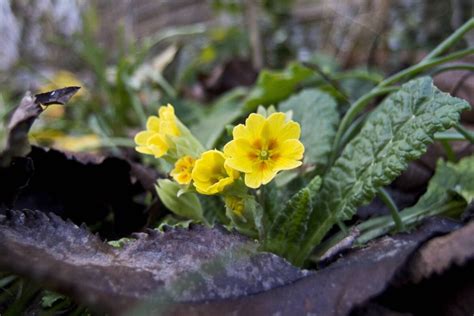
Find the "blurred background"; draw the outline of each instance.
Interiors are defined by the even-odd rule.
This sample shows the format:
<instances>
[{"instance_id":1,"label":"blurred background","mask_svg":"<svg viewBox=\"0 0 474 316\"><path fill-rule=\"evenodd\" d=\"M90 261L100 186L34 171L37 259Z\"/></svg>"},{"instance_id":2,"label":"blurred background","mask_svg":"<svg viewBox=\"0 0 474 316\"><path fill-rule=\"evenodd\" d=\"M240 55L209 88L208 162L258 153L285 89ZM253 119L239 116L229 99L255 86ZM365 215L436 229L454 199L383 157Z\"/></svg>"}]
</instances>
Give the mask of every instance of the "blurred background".
<instances>
[{"instance_id":1,"label":"blurred background","mask_svg":"<svg viewBox=\"0 0 474 316\"><path fill-rule=\"evenodd\" d=\"M473 15L474 5L472 0L245 0L210 0L204 1L182 0L101 0L95 1L73 0L0 0L0 118L5 117L26 91L45 91L68 85L81 85L81 91L66 107L50 106L31 135L33 142L72 151L105 149L117 152L117 148L133 147L132 136L143 127L147 116L155 113L158 106L169 102L175 105L180 118L193 129L198 131L212 106L226 98L236 104L245 97L262 69L284 70L293 60L308 66L322 77L319 87L337 95L326 82L337 81L344 89L350 102L366 92L385 76L413 64ZM447 72L435 79L440 87L472 101L474 81L472 73ZM472 46L474 36L471 32L466 38ZM203 139L209 135L197 135ZM293 75L293 70L286 68Z\"/></svg>"}]
</instances>

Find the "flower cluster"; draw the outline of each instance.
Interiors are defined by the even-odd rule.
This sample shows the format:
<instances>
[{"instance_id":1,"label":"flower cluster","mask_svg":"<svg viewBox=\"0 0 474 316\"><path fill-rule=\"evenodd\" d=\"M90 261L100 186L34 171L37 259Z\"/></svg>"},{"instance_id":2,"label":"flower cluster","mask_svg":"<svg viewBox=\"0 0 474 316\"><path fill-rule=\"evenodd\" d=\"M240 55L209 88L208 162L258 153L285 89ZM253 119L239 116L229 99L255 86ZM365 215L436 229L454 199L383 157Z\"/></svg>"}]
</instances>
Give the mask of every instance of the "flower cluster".
<instances>
[{"instance_id":1,"label":"flower cluster","mask_svg":"<svg viewBox=\"0 0 474 316\"><path fill-rule=\"evenodd\" d=\"M168 151L173 143L173 137L181 136L180 130L178 128L173 106L169 105L160 107L159 112L159 117L156 116L152 116L148 118L146 126L146 131L139 132L135 137L136 149L139 152L145 154L153 155L157 158L164 156Z\"/></svg>"},{"instance_id":2,"label":"flower cluster","mask_svg":"<svg viewBox=\"0 0 474 316\"><path fill-rule=\"evenodd\" d=\"M232 133L233 139L224 146L222 151L214 149L205 151L196 139L176 117L173 106L169 105L160 107L158 116L152 116L148 119L146 129L135 136L136 150L141 153L163 158L175 166L170 173L172 178L188 192L193 191L205 195L222 194L227 207L240 217L245 211L243 200L248 194L248 188L257 189L263 185L268 184L280 171L294 169L301 165L305 146L299 140L301 131L299 124L291 120L283 112L275 112L267 116L260 114L251 113L244 123L235 126Z\"/></svg>"}]
</instances>

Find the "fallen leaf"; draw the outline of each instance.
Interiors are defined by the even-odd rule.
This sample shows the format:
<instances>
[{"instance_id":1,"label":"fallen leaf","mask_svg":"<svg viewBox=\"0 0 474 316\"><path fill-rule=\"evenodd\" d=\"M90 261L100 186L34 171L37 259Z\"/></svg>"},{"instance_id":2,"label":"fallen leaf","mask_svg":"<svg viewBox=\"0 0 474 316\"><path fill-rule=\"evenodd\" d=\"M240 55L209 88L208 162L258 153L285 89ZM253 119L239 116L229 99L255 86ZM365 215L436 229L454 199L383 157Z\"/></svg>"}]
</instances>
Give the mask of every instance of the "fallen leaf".
<instances>
[{"instance_id":1,"label":"fallen leaf","mask_svg":"<svg viewBox=\"0 0 474 316\"><path fill-rule=\"evenodd\" d=\"M82 227L78 227L70 221L66 222L54 214L48 214L38 211L12 211L0 217L0 268L28 277L53 290L72 296L78 301L93 307L98 310L114 315L121 314L133 307L136 303L153 299L163 299L157 309L162 309L164 303L231 299L248 296L288 284L310 274L309 271L299 270L277 256L269 253L258 253L256 243L236 233L230 233L221 228L208 228L201 226L193 226L189 229L171 229L163 233L152 230L134 235L136 239L127 243L121 248L115 248L105 243Z\"/></svg>"}]
</instances>

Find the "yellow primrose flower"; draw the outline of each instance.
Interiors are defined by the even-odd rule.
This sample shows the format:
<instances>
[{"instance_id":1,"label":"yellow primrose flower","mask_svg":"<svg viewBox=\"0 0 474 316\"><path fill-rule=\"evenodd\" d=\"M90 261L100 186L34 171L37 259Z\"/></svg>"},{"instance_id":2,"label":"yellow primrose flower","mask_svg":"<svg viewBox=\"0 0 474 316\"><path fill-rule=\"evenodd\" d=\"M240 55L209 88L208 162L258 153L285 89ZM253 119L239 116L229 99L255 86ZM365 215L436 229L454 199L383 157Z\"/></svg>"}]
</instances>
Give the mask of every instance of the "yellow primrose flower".
<instances>
[{"instance_id":1,"label":"yellow primrose flower","mask_svg":"<svg viewBox=\"0 0 474 316\"><path fill-rule=\"evenodd\" d=\"M241 198L233 196L226 196L224 199L226 206L233 212L239 216L241 216L243 215L244 207L244 200Z\"/></svg>"},{"instance_id":2,"label":"yellow primrose flower","mask_svg":"<svg viewBox=\"0 0 474 316\"><path fill-rule=\"evenodd\" d=\"M246 120L245 125L240 124L233 129L233 140L224 146L224 152L227 158L226 165L241 172L245 173L245 184L251 188L257 188L264 184L269 183L276 175L279 171L292 169L301 165L304 151L304 145L298 140L300 136L300 128L299 124L291 120L287 122L284 112L275 112L266 118L259 114L251 114Z\"/></svg>"},{"instance_id":3,"label":"yellow primrose flower","mask_svg":"<svg viewBox=\"0 0 474 316\"><path fill-rule=\"evenodd\" d=\"M210 150L203 153L200 158L196 162L192 174L192 180L194 181L194 185L199 193L207 195L212 195L221 192L236 179L239 177L239 173L225 164L225 158L223 153L217 150Z\"/></svg>"},{"instance_id":4,"label":"yellow primrose flower","mask_svg":"<svg viewBox=\"0 0 474 316\"><path fill-rule=\"evenodd\" d=\"M195 161L194 157L189 156L185 156L177 160L175 164L175 168L172 170L170 174L177 183L182 184L188 184L191 182L192 178L191 176Z\"/></svg>"},{"instance_id":5,"label":"yellow primrose flower","mask_svg":"<svg viewBox=\"0 0 474 316\"><path fill-rule=\"evenodd\" d=\"M146 131L144 131L137 133L134 140L137 145L135 148L140 153L153 155L157 158L161 157L167 153L171 144L169 143L168 136L180 136L180 131L177 124L177 120L175 115L173 106L169 104L166 106L161 106L158 112L160 116L150 116L147 121L146 127Z\"/></svg>"}]
</instances>

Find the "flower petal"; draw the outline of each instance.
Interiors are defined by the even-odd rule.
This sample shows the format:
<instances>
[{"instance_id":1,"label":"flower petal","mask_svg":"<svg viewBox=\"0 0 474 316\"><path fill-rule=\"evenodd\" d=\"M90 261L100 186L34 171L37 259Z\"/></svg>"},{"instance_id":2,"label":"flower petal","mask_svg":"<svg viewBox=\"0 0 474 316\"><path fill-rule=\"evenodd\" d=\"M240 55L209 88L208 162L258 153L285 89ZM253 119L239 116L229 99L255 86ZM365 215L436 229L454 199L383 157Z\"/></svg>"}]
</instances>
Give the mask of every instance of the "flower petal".
<instances>
[{"instance_id":1,"label":"flower petal","mask_svg":"<svg viewBox=\"0 0 474 316\"><path fill-rule=\"evenodd\" d=\"M279 151L278 149L277 153L280 159L281 158L296 160L301 160L303 157L304 151L304 147L302 143L298 140L296 139L291 139L284 141L279 147Z\"/></svg>"},{"instance_id":2,"label":"flower petal","mask_svg":"<svg viewBox=\"0 0 474 316\"><path fill-rule=\"evenodd\" d=\"M147 130L149 131L156 132L160 132L160 119L156 116L150 116L147 121L146 126Z\"/></svg>"},{"instance_id":3,"label":"flower petal","mask_svg":"<svg viewBox=\"0 0 474 316\"><path fill-rule=\"evenodd\" d=\"M140 153L145 154L153 155L151 154L153 154L151 150L148 147L144 146L138 146L134 148L136 149L135 150Z\"/></svg>"},{"instance_id":4,"label":"flower petal","mask_svg":"<svg viewBox=\"0 0 474 316\"><path fill-rule=\"evenodd\" d=\"M155 133L147 131L142 131L138 133L137 133L134 138L135 143L140 146L146 146L148 139L154 135L155 135Z\"/></svg>"},{"instance_id":5,"label":"flower petal","mask_svg":"<svg viewBox=\"0 0 474 316\"><path fill-rule=\"evenodd\" d=\"M280 112L277 112L270 115L267 119L263 128L262 132L262 136L268 140L277 140L280 142L290 139L298 139L300 136L300 127L298 123L293 121L286 122L286 117L284 113Z\"/></svg>"},{"instance_id":6,"label":"flower petal","mask_svg":"<svg viewBox=\"0 0 474 316\"><path fill-rule=\"evenodd\" d=\"M237 139L232 141L225 145L224 149L224 153L227 157L226 164L232 168L238 170L242 172L251 172L253 168L253 161L251 157L255 150L246 139Z\"/></svg>"},{"instance_id":7,"label":"flower petal","mask_svg":"<svg viewBox=\"0 0 474 316\"><path fill-rule=\"evenodd\" d=\"M250 114L245 123L247 131L249 135L252 139L248 141L253 141L252 140L260 137L263 126L265 122L265 118L261 115L259 114L254 113Z\"/></svg>"},{"instance_id":8,"label":"flower petal","mask_svg":"<svg viewBox=\"0 0 474 316\"><path fill-rule=\"evenodd\" d=\"M168 151L169 147L163 135L159 134L156 133L147 140L147 147L152 151L156 158L159 158L166 154L167 150Z\"/></svg>"}]
</instances>

